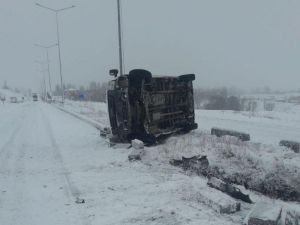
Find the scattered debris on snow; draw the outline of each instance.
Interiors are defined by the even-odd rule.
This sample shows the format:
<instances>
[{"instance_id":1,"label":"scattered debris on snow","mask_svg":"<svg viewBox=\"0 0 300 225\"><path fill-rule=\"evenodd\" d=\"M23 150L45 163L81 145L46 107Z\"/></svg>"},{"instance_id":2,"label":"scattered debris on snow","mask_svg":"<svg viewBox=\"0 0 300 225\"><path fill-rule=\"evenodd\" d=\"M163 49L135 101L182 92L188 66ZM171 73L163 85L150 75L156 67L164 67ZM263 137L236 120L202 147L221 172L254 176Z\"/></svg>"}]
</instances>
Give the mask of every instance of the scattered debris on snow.
<instances>
[{"instance_id":1,"label":"scattered debris on snow","mask_svg":"<svg viewBox=\"0 0 300 225\"><path fill-rule=\"evenodd\" d=\"M111 135L111 129L109 127L105 127L102 129L100 129L100 136L103 137L109 137L107 136Z\"/></svg>"},{"instance_id":2,"label":"scattered debris on snow","mask_svg":"<svg viewBox=\"0 0 300 225\"><path fill-rule=\"evenodd\" d=\"M80 204L86 203L85 202L85 200L81 198L77 197L75 201L75 203Z\"/></svg>"},{"instance_id":3,"label":"scattered debris on snow","mask_svg":"<svg viewBox=\"0 0 300 225\"><path fill-rule=\"evenodd\" d=\"M209 164L209 162L206 156L196 155L197 156L188 157L184 157L183 155L182 160L171 159L169 163L174 166L179 166L183 168L184 170L188 170L194 172L198 175L200 175L207 176L208 172Z\"/></svg>"},{"instance_id":4,"label":"scattered debris on snow","mask_svg":"<svg viewBox=\"0 0 300 225\"><path fill-rule=\"evenodd\" d=\"M278 147L278 143L280 139L274 138L277 131L276 127L285 127L286 123L299 123L298 116L289 121L284 118L282 121L275 117L271 120L266 117L258 118L258 114L252 117L238 113L203 111L198 111L198 117L206 119L203 114L213 117L214 113L218 113L219 117L217 123L227 120L229 124L228 129L244 130L251 133L251 138L259 142L244 142L238 137L233 137L228 135L217 137L209 134L208 131L216 122L215 118L205 127L200 127L208 130L196 130L186 135L172 137L164 141L164 144L150 147L147 152L143 157L145 164L149 162L154 161L163 166L168 163L197 173L203 175L203 173L196 172L198 160L196 156L201 156L206 155L209 160L208 173L209 176L214 176L229 183L243 185L247 188L258 191L269 196L286 200L300 201L300 168L299 160L300 155L282 148ZM203 207L199 202L203 203L218 212L224 212L227 206L229 212L237 211L239 203L223 192L207 188L206 180L201 177L193 176L188 177L192 180L196 177L205 183L201 189L197 184L195 187L195 192L191 193L187 190L181 197L186 196L189 205L193 200L193 204ZM286 210L283 207L280 219L285 222L284 225L299 225L298 214L292 210ZM238 217L241 222L251 205L241 203L243 212L230 216L230 218ZM283 135L279 138L291 138L297 140L298 127L291 130L288 137ZM141 159L144 152L134 148L132 155ZM155 216L151 213L148 218L153 218L157 222L165 222L160 215ZM265 196L257 196L254 192L250 196L255 202L260 197L264 200ZM244 128L247 126L251 127L254 123L262 125L252 129ZM156 167L151 167L152 170L160 170ZM271 127L274 132L264 132L270 130ZM145 222L144 214L141 220ZM266 120L268 123L259 123ZM183 158L187 159L184 165ZM103 115L100 119L105 121ZM133 166L140 166L139 163Z\"/></svg>"},{"instance_id":5,"label":"scattered debris on snow","mask_svg":"<svg viewBox=\"0 0 300 225\"><path fill-rule=\"evenodd\" d=\"M241 200L248 203L253 203L249 196L241 192L240 189L239 189L231 184L224 182L221 180L214 177L211 177L208 181L207 185L216 189L226 193L230 196L237 199Z\"/></svg>"},{"instance_id":6,"label":"scattered debris on snow","mask_svg":"<svg viewBox=\"0 0 300 225\"><path fill-rule=\"evenodd\" d=\"M168 162L173 165L183 167L182 157L183 155L191 157L199 155L206 155L209 160L208 176L215 177L229 183L241 185L248 189L257 191L271 197L291 201L300 201L300 173L299 154L283 151L278 147L250 142L243 142L237 138L229 136L217 137L201 131L195 131L187 135L169 138L164 145L151 147L146 156L148 160L157 160L163 162ZM202 175L204 173L197 173Z\"/></svg>"},{"instance_id":7,"label":"scattered debris on snow","mask_svg":"<svg viewBox=\"0 0 300 225\"><path fill-rule=\"evenodd\" d=\"M129 161L134 161L141 160L142 156L145 154L144 149L144 143L141 141L137 139L135 139L131 141L131 144L133 148L133 150L128 156Z\"/></svg>"}]
</instances>

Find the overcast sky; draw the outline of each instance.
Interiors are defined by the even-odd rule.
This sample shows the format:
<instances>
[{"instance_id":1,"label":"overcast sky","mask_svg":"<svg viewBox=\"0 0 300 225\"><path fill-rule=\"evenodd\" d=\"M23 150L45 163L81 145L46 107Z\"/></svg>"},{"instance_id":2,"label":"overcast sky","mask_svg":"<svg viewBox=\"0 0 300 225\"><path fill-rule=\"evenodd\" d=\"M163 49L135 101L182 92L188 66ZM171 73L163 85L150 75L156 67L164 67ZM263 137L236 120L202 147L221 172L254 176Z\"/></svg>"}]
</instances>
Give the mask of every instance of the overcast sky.
<instances>
[{"instance_id":1,"label":"overcast sky","mask_svg":"<svg viewBox=\"0 0 300 225\"><path fill-rule=\"evenodd\" d=\"M238 0L121 0L122 4L123 32L125 67L126 72L134 68L144 68L150 70L154 74L177 75L187 73L196 73L196 85L207 86L221 86L254 87L268 85L273 88L292 89L300 87L300 0L250 0L246 1ZM0 0L0 86L6 80L9 86L39 88L42 78L42 65L36 64L34 60L45 61L45 50L34 47L34 44L50 45L57 42L56 37L55 14L34 5L35 1L53 8L62 8L73 4L77 7L59 14L64 82L79 85L86 85L92 80L101 82L109 80L108 69L118 67L117 22L116 0ZM52 80L53 84L59 83L59 78L57 48L49 50L50 55Z\"/></svg>"}]
</instances>

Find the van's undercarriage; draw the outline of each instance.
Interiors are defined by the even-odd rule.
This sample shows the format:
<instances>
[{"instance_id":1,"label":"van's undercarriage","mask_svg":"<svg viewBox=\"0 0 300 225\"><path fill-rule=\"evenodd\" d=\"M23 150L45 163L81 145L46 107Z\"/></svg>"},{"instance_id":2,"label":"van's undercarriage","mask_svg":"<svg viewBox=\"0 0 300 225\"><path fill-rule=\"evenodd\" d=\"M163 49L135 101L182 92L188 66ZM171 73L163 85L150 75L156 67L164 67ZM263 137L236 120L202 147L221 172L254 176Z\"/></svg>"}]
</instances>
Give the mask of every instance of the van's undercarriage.
<instances>
[{"instance_id":1,"label":"van's undercarriage","mask_svg":"<svg viewBox=\"0 0 300 225\"><path fill-rule=\"evenodd\" d=\"M133 70L127 75L123 75L118 77L110 83L110 87L107 93L108 108L111 127L114 141L122 142L126 142L131 140L137 138L147 143L153 143L158 137L178 132L186 132L197 128L194 115L193 87L192 82L195 78L194 74L183 75L176 77L161 76L153 78L151 73L145 70Z\"/></svg>"}]
</instances>

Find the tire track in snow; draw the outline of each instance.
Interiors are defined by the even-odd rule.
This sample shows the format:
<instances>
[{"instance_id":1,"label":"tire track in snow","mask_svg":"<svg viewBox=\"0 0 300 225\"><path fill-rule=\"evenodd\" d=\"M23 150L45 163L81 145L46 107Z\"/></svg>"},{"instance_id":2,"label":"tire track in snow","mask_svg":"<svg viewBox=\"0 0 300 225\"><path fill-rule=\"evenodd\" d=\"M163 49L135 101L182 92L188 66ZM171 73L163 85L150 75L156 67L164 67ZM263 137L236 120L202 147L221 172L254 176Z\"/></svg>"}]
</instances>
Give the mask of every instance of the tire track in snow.
<instances>
[{"instance_id":1,"label":"tire track in snow","mask_svg":"<svg viewBox=\"0 0 300 225\"><path fill-rule=\"evenodd\" d=\"M0 174L6 172L7 175L11 174L10 173L10 169L6 171L7 167L7 165L9 162L11 158L14 148L12 148L15 143L15 139L16 139L21 129L24 125L26 116L22 117L22 120L13 130L5 144L0 148Z\"/></svg>"},{"instance_id":2,"label":"tire track in snow","mask_svg":"<svg viewBox=\"0 0 300 225\"><path fill-rule=\"evenodd\" d=\"M45 114L42 109L40 109L43 119L43 121L45 125L46 133L47 133L51 143L51 145L53 152L54 158L58 164L59 167L64 179L65 184L63 185L64 190L67 190L66 195L67 197L75 203L76 199L80 199L81 197L81 193L80 191L74 183L71 178L70 175L71 174L65 166L62 154L60 149L57 143L50 123L49 120ZM85 220L83 221L85 225L89 225L92 224L90 220L88 215L83 213L80 209L79 212L81 214L81 218L85 218Z\"/></svg>"},{"instance_id":3,"label":"tire track in snow","mask_svg":"<svg viewBox=\"0 0 300 225\"><path fill-rule=\"evenodd\" d=\"M46 222L47 215L37 215L36 219L34 213L36 211L44 213L43 209L36 208L45 200L49 198L46 193L51 194L51 187L50 192L45 189L41 188L43 183L39 181L41 174L37 169L43 169L44 167L39 167L31 166L27 156L33 154L34 158L44 160L51 159L47 162L53 163L57 169L55 171L62 171L62 174L57 172L48 178L49 175L45 177L44 182L54 181L55 185L63 183L63 192L57 193L62 199L66 199L68 203L74 202L71 204L62 204L64 200L57 202L57 207L63 213L56 213L53 209L54 202L48 206L47 202L44 203L45 209L49 209L55 215L63 216L65 211L65 217L54 219L54 222L61 222L62 220L68 222L62 224L71 224L90 225L90 219L84 212L81 207L86 205L75 205L75 197L80 195L80 191L71 183L69 172L63 165L63 158L57 145L50 126L49 122L38 105L32 107L30 111L26 113L22 121L15 124L15 128L9 131L13 130L4 146L1 147L0 170L0 224L12 225L21 224L42 224ZM50 150L39 156L38 146L42 147L41 150ZM36 171L40 174L35 176ZM39 192L34 192L35 188ZM2 170L5 174L1 174Z\"/></svg>"},{"instance_id":4,"label":"tire track in snow","mask_svg":"<svg viewBox=\"0 0 300 225\"><path fill-rule=\"evenodd\" d=\"M80 192L79 190L72 182L69 175L70 173L67 169L64 164L64 161L62 156L61 151L54 137L54 135L50 124L48 119L44 113L43 111L42 113L44 120L43 120L45 125L46 131L51 142L51 146L53 151L55 160L58 162L61 172L63 175L66 182L65 188L66 187L69 191L69 192L74 199L79 198L80 196Z\"/></svg>"},{"instance_id":5,"label":"tire track in snow","mask_svg":"<svg viewBox=\"0 0 300 225\"><path fill-rule=\"evenodd\" d=\"M25 153L23 143L19 140L22 136L22 132L26 126L25 127L29 114L27 110L24 115L22 113L22 119L13 130L8 140L1 148L0 157L0 166L1 182L3 182L1 186L2 190L2 195L0 195L0 204L1 212L3 213L8 210L11 212L10 214L5 216L7 220L6 224L9 225L9 224L14 225L18 223L16 223L18 212L22 211L21 210L21 204L13 204L16 202L21 203L23 198L22 185L20 188L20 181L25 179L22 174L24 165L23 158L25 157ZM13 192L13 198L11 197Z\"/></svg>"},{"instance_id":6,"label":"tire track in snow","mask_svg":"<svg viewBox=\"0 0 300 225\"><path fill-rule=\"evenodd\" d=\"M18 133L18 134L22 136L21 138L22 142L17 142L17 148L15 148L16 153L14 158L13 159L14 161L12 165L12 172L10 176L11 179L17 180L18 185L14 187L15 199L20 203L15 206L10 223L12 225L18 224L18 220L23 216L22 214L26 205L24 207L25 197L24 192L26 172L25 163L25 157L26 157L29 150L29 146L25 143L26 138L24 138L24 136L28 138L27 134L28 135L33 135L33 133L27 132L33 130L34 119L34 115L29 115L26 120L25 119L23 123ZM24 134L26 135L21 135Z\"/></svg>"}]
</instances>

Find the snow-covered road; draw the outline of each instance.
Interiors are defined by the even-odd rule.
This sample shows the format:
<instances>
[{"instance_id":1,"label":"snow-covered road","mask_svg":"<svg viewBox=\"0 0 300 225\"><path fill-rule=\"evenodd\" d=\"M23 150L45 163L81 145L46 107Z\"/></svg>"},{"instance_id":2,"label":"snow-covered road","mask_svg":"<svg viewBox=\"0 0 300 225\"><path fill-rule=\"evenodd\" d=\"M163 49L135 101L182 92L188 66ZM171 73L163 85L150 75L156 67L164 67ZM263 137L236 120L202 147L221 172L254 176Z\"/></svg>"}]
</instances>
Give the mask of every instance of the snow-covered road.
<instances>
[{"instance_id":1,"label":"snow-covered road","mask_svg":"<svg viewBox=\"0 0 300 225\"><path fill-rule=\"evenodd\" d=\"M187 176L179 169L157 162L138 162L130 163L127 159L130 150L124 148L118 149L109 148L105 140L99 137L99 132L91 126L61 111L50 105L39 102L26 102L18 104L7 104L0 107L0 224L11 225L81 225L102 224L106 225L129 224L162 224L166 225L185 224L240 224L248 210L229 216L220 215L209 207L198 202L197 197L198 191L211 192L206 186L206 179L199 177ZM85 204L75 204L76 198L85 199ZM216 197L221 197L222 193L216 191Z\"/></svg>"},{"instance_id":2,"label":"snow-covered road","mask_svg":"<svg viewBox=\"0 0 300 225\"><path fill-rule=\"evenodd\" d=\"M5 105L7 111L1 112L1 122L0 131L1 135L0 168L0 182L1 186L0 195L0 224L84 224L80 208L74 206L74 201L80 194L76 186L72 181L70 175L71 174L65 166L61 149L57 143L57 139L52 127L50 114L44 105L27 103L26 104L10 105ZM60 131L58 135L63 134Z\"/></svg>"}]
</instances>

